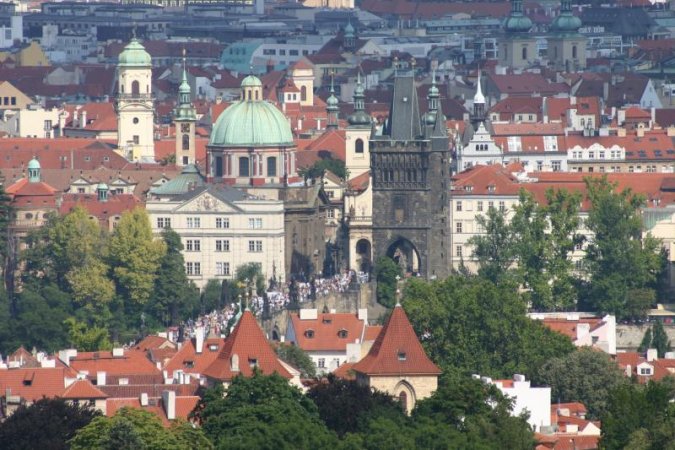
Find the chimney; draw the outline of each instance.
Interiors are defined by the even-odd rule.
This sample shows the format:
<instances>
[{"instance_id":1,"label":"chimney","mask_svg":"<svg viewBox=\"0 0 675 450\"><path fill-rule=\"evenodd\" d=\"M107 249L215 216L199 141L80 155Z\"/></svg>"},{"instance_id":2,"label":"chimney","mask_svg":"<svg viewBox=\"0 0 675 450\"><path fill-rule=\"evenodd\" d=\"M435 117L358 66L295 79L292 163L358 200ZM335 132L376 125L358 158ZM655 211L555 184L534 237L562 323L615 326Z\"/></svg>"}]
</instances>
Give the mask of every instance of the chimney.
<instances>
[{"instance_id":1,"label":"chimney","mask_svg":"<svg viewBox=\"0 0 675 450\"><path fill-rule=\"evenodd\" d=\"M658 353L657 349L653 348L649 348L646 355L647 357L647 361L650 362L657 360L658 360Z\"/></svg>"},{"instance_id":2,"label":"chimney","mask_svg":"<svg viewBox=\"0 0 675 450\"><path fill-rule=\"evenodd\" d=\"M73 112L72 118L72 122L71 126L73 127L77 127L79 123L78 120L78 111L76 108Z\"/></svg>"},{"instance_id":3,"label":"chimney","mask_svg":"<svg viewBox=\"0 0 675 450\"><path fill-rule=\"evenodd\" d=\"M102 386L106 385L106 372L104 371L100 371L98 372L97 373L97 379L96 377L97 382L96 385L98 386Z\"/></svg>"},{"instance_id":4,"label":"chimney","mask_svg":"<svg viewBox=\"0 0 675 450\"><path fill-rule=\"evenodd\" d=\"M200 326L196 328L195 333L195 349L197 354L201 354L203 350L204 340L204 328Z\"/></svg>"},{"instance_id":5,"label":"chimney","mask_svg":"<svg viewBox=\"0 0 675 450\"><path fill-rule=\"evenodd\" d=\"M176 411L176 395L175 391L163 391L162 398L166 416L170 420L174 420L176 417L175 409Z\"/></svg>"},{"instance_id":6,"label":"chimney","mask_svg":"<svg viewBox=\"0 0 675 450\"><path fill-rule=\"evenodd\" d=\"M85 128L87 124L87 114L86 110L83 110L81 115L80 128Z\"/></svg>"},{"instance_id":7,"label":"chimney","mask_svg":"<svg viewBox=\"0 0 675 450\"><path fill-rule=\"evenodd\" d=\"M124 349L122 348L113 348L112 353L113 358L119 358L124 356Z\"/></svg>"},{"instance_id":8,"label":"chimney","mask_svg":"<svg viewBox=\"0 0 675 450\"><path fill-rule=\"evenodd\" d=\"M140 396L140 405L143 407L148 406L148 394L146 393L141 393Z\"/></svg>"},{"instance_id":9,"label":"chimney","mask_svg":"<svg viewBox=\"0 0 675 450\"><path fill-rule=\"evenodd\" d=\"M368 311L367 308L361 308L363 309L358 309L357 315L358 319L364 321L367 326L368 315Z\"/></svg>"},{"instance_id":10,"label":"chimney","mask_svg":"<svg viewBox=\"0 0 675 450\"><path fill-rule=\"evenodd\" d=\"M656 108L652 106L650 111L651 113L651 120L650 129L652 129L655 127L656 123Z\"/></svg>"},{"instance_id":11,"label":"chimney","mask_svg":"<svg viewBox=\"0 0 675 450\"><path fill-rule=\"evenodd\" d=\"M603 98L606 102L607 101L609 94L609 84L608 82L604 82L603 85Z\"/></svg>"}]
</instances>

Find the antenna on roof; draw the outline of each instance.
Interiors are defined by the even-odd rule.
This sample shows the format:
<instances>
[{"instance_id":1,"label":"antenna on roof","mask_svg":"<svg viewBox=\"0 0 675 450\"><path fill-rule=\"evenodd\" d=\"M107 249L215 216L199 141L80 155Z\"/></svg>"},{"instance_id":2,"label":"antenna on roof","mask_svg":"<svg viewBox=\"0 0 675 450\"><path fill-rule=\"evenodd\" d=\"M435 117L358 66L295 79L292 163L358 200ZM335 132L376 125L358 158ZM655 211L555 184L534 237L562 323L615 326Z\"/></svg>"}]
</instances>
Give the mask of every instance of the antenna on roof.
<instances>
[{"instance_id":1,"label":"antenna on roof","mask_svg":"<svg viewBox=\"0 0 675 450\"><path fill-rule=\"evenodd\" d=\"M133 22L132 31L132 38L134 41L137 37L137 25L135 21Z\"/></svg>"}]
</instances>

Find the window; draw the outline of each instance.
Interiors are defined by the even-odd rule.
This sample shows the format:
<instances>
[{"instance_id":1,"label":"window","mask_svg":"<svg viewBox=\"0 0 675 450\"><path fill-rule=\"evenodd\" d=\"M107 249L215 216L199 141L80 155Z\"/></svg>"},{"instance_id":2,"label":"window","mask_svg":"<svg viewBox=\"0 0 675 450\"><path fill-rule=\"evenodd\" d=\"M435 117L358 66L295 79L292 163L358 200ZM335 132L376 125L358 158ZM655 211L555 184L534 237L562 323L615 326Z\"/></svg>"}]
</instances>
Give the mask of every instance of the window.
<instances>
[{"instance_id":1,"label":"window","mask_svg":"<svg viewBox=\"0 0 675 450\"><path fill-rule=\"evenodd\" d=\"M505 202L503 201L499 201L499 211L501 212L505 212L506 208L505 207Z\"/></svg>"},{"instance_id":2,"label":"window","mask_svg":"<svg viewBox=\"0 0 675 450\"><path fill-rule=\"evenodd\" d=\"M599 151L599 159L604 159L605 157L605 152L603 151Z\"/></svg>"},{"instance_id":3,"label":"window","mask_svg":"<svg viewBox=\"0 0 675 450\"><path fill-rule=\"evenodd\" d=\"M462 210L462 203L461 201L457 201L456 204L456 211L461 212Z\"/></svg>"},{"instance_id":4,"label":"window","mask_svg":"<svg viewBox=\"0 0 675 450\"><path fill-rule=\"evenodd\" d=\"M228 262L216 262L216 275L224 276L229 275L230 275L230 263Z\"/></svg>"},{"instance_id":5,"label":"window","mask_svg":"<svg viewBox=\"0 0 675 450\"><path fill-rule=\"evenodd\" d=\"M186 244L186 251L200 252L201 248L200 240L187 239Z\"/></svg>"},{"instance_id":6,"label":"window","mask_svg":"<svg viewBox=\"0 0 675 450\"><path fill-rule=\"evenodd\" d=\"M139 85L140 87L139 82L138 80L134 80L131 84L131 91L132 95L139 95L140 90Z\"/></svg>"},{"instance_id":7,"label":"window","mask_svg":"<svg viewBox=\"0 0 675 450\"><path fill-rule=\"evenodd\" d=\"M200 218L198 217L188 217L187 220L187 228L193 229L200 228Z\"/></svg>"},{"instance_id":8,"label":"window","mask_svg":"<svg viewBox=\"0 0 675 450\"><path fill-rule=\"evenodd\" d=\"M228 229L230 226L229 218L226 218L218 217L214 220L216 220L216 228L221 229Z\"/></svg>"},{"instance_id":9,"label":"window","mask_svg":"<svg viewBox=\"0 0 675 450\"><path fill-rule=\"evenodd\" d=\"M262 252L262 240L249 240L248 245L249 252Z\"/></svg>"},{"instance_id":10,"label":"window","mask_svg":"<svg viewBox=\"0 0 675 450\"><path fill-rule=\"evenodd\" d=\"M134 144L137 145L140 143L140 139L138 135L133 135L132 139Z\"/></svg>"},{"instance_id":11,"label":"window","mask_svg":"<svg viewBox=\"0 0 675 450\"><path fill-rule=\"evenodd\" d=\"M527 59L527 47L523 47L522 50L522 60L526 61Z\"/></svg>"},{"instance_id":12,"label":"window","mask_svg":"<svg viewBox=\"0 0 675 450\"><path fill-rule=\"evenodd\" d=\"M457 245L456 248L456 257L463 257L463 246L461 245Z\"/></svg>"},{"instance_id":13,"label":"window","mask_svg":"<svg viewBox=\"0 0 675 450\"><path fill-rule=\"evenodd\" d=\"M292 56L298 56L299 54L298 50L289 50L289 55Z\"/></svg>"},{"instance_id":14,"label":"window","mask_svg":"<svg viewBox=\"0 0 675 450\"><path fill-rule=\"evenodd\" d=\"M319 358L318 361L318 365L317 363L318 368L323 369L325 368L325 358Z\"/></svg>"},{"instance_id":15,"label":"window","mask_svg":"<svg viewBox=\"0 0 675 450\"><path fill-rule=\"evenodd\" d=\"M219 252L229 252L230 250L230 241L228 240L217 240L215 241L216 245L216 251Z\"/></svg>"},{"instance_id":16,"label":"window","mask_svg":"<svg viewBox=\"0 0 675 450\"><path fill-rule=\"evenodd\" d=\"M593 151L589 151L589 159L594 159L595 157L595 152Z\"/></svg>"},{"instance_id":17,"label":"window","mask_svg":"<svg viewBox=\"0 0 675 450\"><path fill-rule=\"evenodd\" d=\"M158 218L157 219L157 228L163 229L166 228L170 228L171 226L171 218L168 218L160 217Z\"/></svg>"},{"instance_id":18,"label":"window","mask_svg":"<svg viewBox=\"0 0 675 450\"><path fill-rule=\"evenodd\" d=\"M307 329L304 333L304 335L305 337L310 339L314 338L314 330L310 329Z\"/></svg>"},{"instance_id":19,"label":"window","mask_svg":"<svg viewBox=\"0 0 675 450\"><path fill-rule=\"evenodd\" d=\"M78 188L78 193L83 194L85 193L85 188Z\"/></svg>"},{"instance_id":20,"label":"window","mask_svg":"<svg viewBox=\"0 0 675 450\"><path fill-rule=\"evenodd\" d=\"M279 55L284 56L286 55L286 50L284 49L280 49L279 51Z\"/></svg>"},{"instance_id":21,"label":"window","mask_svg":"<svg viewBox=\"0 0 675 450\"><path fill-rule=\"evenodd\" d=\"M552 161L552 170L555 172L561 171L561 161Z\"/></svg>"},{"instance_id":22,"label":"window","mask_svg":"<svg viewBox=\"0 0 675 450\"><path fill-rule=\"evenodd\" d=\"M493 201L489 201L488 204L488 209L493 209L494 207L494 203Z\"/></svg>"},{"instance_id":23,"label":"window","mask_svg":"<svg viewBox=\"0 0 675 450\"><path fill-rule=\"evenodd\" d=\"M406 361L407 359L407 355L405 351L399 351L397 354L398 360L401 361Z\"/></svg>"},{"instance_id":24,"label":"window","mask_svg":"<svg viewBox=\"0 0 675 450\"><path fill-rule=\"evenodd\" d=\"M250 176L249 165L249 158L247 157L240 157L239 160L239 176L244 177L246 177Z\"/></svg>"},{"instance_id":25,"label":"window","mask_svg":"<svg viewBox=\"0 0 675 450\"><path fill-rule=\"evenodd\" d=\"M573 46L572 47L572 58L575 59L578 57L577 54L577 46L575 45Z\"/></svg>"},{"instance_id":26,"label":"window","mask_svg":"<svg viewBox=\"0 0 675 450\"><path fill-rule=\"evenodd\" d=\"M333 209L328 209L327 212L327 218L332 219L336 218L335 217L335 210Z\"/></svg>"},{"instance_id":27,"label":"window","mask_svg":"<svg viewBox=\"0 0 675 450\"><path fill-rule=\"evenodd\" d=\"M270 157L268 158L267 159L267 176L272 177L277 176L277 158L275 157Z\"/></svg>"},{"instance_id":28,"label":"window","mask_svg":"<svg viewBox=\"0 0 675 450\"><path fill-rule=\"evenodd\" d=\"M134 117L132 121L134 125L135 124L138 124L139 122L139 118L135 117Z\"/></svg>"},{"instance_id":29,"label":"window","mask_svg":"<svg viewBox=\"0 0 675 450\"><path fill-rule=\"evenodd\" d=\"M462 233L463 231L463 223L461 222L456 222L456 233Z\"/></svg>"},{"instance_id":30,"label":"window","mask_svg":"<svg viewBox=\"0 0 675 450\"><path fill-rule=\"evenodd\" d=\"M248 221L248 228L251 229L261 229L262 227L262 218L249 218Z\"/></svg>"},{"instance_id":31,"label":"window","mask_svg":"<svg viewBox=\"0 0 675 450\"><path fill-rule=\"evenodd\" d=\"M357 139L355 142L355 153L359 154L363 154L364 152L364 143L362 139Z\"/></svg>"},{"instance_id":32,"label":"window","mask_svg":"<svg viewBox=\"0 0 675 450\"><path fill-rule=\"evenodd\" d=\"M651 368L647 367L645 368L640 368L640 375L651 375Z\"/></svg>"},{"instance_id":33,"label":"window","mask_svg":"<svg viewBox=\"0 0 675 450\"><path fill-rule=\"evenodd\" d=\"M341 338L343 339L348 337L348 331L344 329L340 329L337 334L339 338Z\"/></svg>"},{"instance_id":34,"label":"window","mask_svg":"<svg viewBox=\"0 0 675 450\"><path fill-rule=\"evenodd\" d=\"M183 134L182 139L182 150L184 150L185 151L190 149L190 136L187 134Z\"/></svg>"},{"instance_id":35,"label":"window","mask_svg":"<svg viewBox=\"0 0 675 450\"><path fill-rule=\"evenodd\" d=\"M186 265L186 274L189 275L200 275L201 273L201 263L199 262L187 262Z\"/></svg>"},{"instance_id":36,"label":"window","mask_svg":"<svg viewBox=\"0 0 675 450\"><path fill-rule=\"evenodd\" d=\"M483 201L478 201L477 204L477 210L478 212L482 212L483 210Z\"/></svg>"}]
</instances>

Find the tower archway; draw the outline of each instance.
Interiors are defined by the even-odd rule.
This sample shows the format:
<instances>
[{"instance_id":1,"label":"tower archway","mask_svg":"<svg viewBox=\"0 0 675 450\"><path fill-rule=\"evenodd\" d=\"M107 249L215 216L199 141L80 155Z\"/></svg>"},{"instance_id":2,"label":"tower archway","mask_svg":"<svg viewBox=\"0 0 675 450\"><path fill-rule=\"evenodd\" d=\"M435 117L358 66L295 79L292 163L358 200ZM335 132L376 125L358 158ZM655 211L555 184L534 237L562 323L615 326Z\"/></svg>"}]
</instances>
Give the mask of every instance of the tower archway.
<instances>
[{"instance_id":1,"label":"tower archway","mask_svg":"<svg viewBox=\"0 0 675 450\"><path fill-rule=\"evenodd\" d=\"M403 237L399 237L390 244L387 250L386 255L399 265L404 273L412 274L416 274L420 272L421 262L420 256L418 251L411 241Z\"/></svg>"}]
</instances>

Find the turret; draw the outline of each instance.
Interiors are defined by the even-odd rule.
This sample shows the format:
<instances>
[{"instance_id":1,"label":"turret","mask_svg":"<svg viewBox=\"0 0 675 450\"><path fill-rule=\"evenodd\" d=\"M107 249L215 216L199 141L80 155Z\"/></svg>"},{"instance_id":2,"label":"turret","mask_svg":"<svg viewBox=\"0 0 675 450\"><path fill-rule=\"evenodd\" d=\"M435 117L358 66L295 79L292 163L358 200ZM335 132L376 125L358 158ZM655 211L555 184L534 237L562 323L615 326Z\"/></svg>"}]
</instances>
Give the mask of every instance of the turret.
<instances>
[{"instance_id":1,"label":"turret","mask_svg":"<svg viewBox=\"0 0 675 450\"><path fill-rule=\"evenodd\" d=\"M27 167L28 173L28 179L29 183L39 183L41 180L41 166L38 160L34 156L34 158L30 160Z\"/></svg>"},{"instance_id":2,"label":"turret","mask_svg":"<svg viewBox=\"0 0 675 450\"><path fill-rule=\"evenodd\" d=\"M331 80L330 95L326 102L327 106L326 108L328 120L326 128L329 129L338 129L339 102L334 93L334 78L331 74Z\"/></svg>"}]
</instances>

